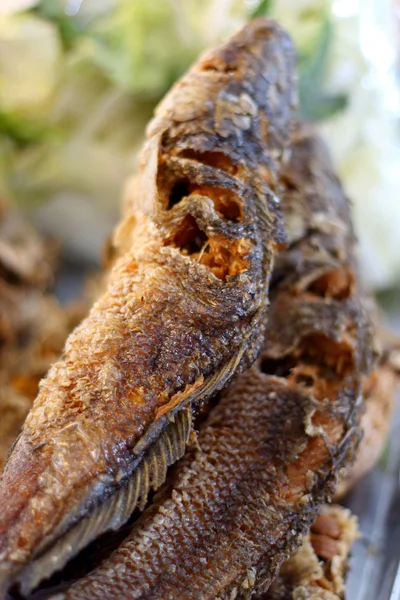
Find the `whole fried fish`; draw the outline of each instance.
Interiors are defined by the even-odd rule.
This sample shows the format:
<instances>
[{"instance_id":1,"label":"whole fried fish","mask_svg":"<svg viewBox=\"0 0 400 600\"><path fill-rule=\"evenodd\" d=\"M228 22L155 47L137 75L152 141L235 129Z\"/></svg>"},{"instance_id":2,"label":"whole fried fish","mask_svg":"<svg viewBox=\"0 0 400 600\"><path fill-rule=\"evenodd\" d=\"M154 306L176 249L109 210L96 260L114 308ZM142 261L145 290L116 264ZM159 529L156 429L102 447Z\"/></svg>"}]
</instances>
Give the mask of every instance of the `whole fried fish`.
<instances>
[{"instance_id":1,"label":"whole fried fish","mask_svg":"<svg viewBox=\"0 0 400 600\"><path fill-rule=\"evenodd\" d=\"M283 175L287 189L283 204L291 247L278 258L264 349L258 362L223 393L200 429L198 444L168 476L167 483L136 523L126 540L98 567L68 590L56 596L57 600L143 599L160 600L202 600L239 598L265 592L285 559L297 548L321 505L334 490L339 471L352 459L360 436L361 381L373 360L371 332L359 293L353 253L354 241L347 202L322 143L311 134L299 130L293 146L291 163Z\"/></svg>"},{"instance_id":2,"label":"whole fried fish","mask_svg":"<svg viewBox=\"0 0 400 600\"><path fill-rule=\"evenodd\" d=\"M106 292L93 307L89 316L68 339L62 359L51 368L7 462L0 483L0 596L12 584L19 582L24 593L63 564L82 547L105 530L119 528L137 505L144 507L149 489L156 489L165 479L167 466L183 455L190 433L192 412L214 393L228 384L234 373L253 362L261 346L273 254L284 238L279 209L277 172L289 140L295 92L293 46L287 34L274 22L262 19L249 24L221 48L200 59L159 106L147 132L137 189L138 211L122 226L124 247L119 247Z\"/></svg>"}]
</instances>

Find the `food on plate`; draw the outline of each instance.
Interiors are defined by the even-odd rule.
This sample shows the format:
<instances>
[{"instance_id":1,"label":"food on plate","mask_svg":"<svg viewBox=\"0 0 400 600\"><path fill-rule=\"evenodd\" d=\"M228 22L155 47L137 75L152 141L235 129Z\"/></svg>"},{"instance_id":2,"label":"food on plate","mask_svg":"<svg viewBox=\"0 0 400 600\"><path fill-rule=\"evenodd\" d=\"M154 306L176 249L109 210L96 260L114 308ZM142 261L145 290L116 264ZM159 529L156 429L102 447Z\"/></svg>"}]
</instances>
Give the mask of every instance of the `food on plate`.
<instances>
[{"instance_id":1,"label":"food on plate","mask_svg":"<svg viewBox=\"0 0 400 600\"><path fill-rule=\"evenodd\" d=\"M86 576L55 597L61 600L81 600L111 597L151 599L244 598L267 590L286 558L297 549L321 506L334 491L341 469L353 460L360 435L361 384L374 359L373 341L369 320L360 293L354 259L354 239L346 197L332 169L325 145L311 133L301 127L293 138L291 161L282 174L287 192L281 198L290 247L279 255L272 279L270 308L262 353L255 365L240 376L230 388L219 395L214 406L201 424L197 440L169 474L166 483L133 526L130 533L114 552Z\"/></svg>"},{"instance_id":2,"label":"food on plate","mask_svg":"<svg viewBox=\"0 0 400 600\"><path fill-rule=\"evenodd\" d=\"M144 507L149 490L158 488L165 478L168 466L183 455L191 433L193 415L209 397L228 385L234 374L253 363L262 343L273 258L285 238L280 209L278 175L290 137L295 96L293 47L287 34L273 21L255 19L221 48L202 57L159 106L148 129L138 181L135 212L119 227L107 288L84 321L68 339L61 359L54 364L40 386L39 394L6 463L0 482L0 589L3 593L15 582L25 594L41 580L64 565L67 560L104 531L121 527L136 507Z\"/></svg>"}]
</instances>

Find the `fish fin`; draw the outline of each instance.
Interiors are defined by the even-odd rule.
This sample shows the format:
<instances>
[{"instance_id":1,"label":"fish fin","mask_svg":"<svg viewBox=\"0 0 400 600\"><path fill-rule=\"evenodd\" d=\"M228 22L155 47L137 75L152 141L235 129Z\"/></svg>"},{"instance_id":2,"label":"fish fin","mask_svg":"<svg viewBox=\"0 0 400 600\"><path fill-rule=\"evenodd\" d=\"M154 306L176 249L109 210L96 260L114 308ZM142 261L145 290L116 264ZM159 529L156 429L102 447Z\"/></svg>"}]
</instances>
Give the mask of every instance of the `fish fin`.
<instances>
[{"instance_id":1,"label":"fish fin","mask_svg":"<svg viewBox=\"0 0 400 600\"><path fill-rule=\"evenodd\" d=\"M169 423L159 438L150 447L131 477L101 503L96 506L64 533L56 530L46 545L39 548L31 563L26 566L17 578L23 594L27 594L36 587L41 581L62 568L70 558L74 556L91 542L105 532L119 529L129 518L136 508L143 510L146 504L149 492L153 490L157 490L166 479L167 468L181 458L185 452L186 445L190 437L192 418L191 408L186 408L176 413L174 421Z\"/></svg>"},{"instance_id":2,"label":"fish fin","mask_svg":"<svg viewBox=\"0 0 400 600\"><path fill-rule=\"evenodd\" d=\"M123 482L116 491L86 510L85 516L69 515L38 548L30 563L21 571L17 579L23 594L27 594L42 581L63 568L70 558L74 556L95 539L105 532L119 529L129 518L135 509L144 510L149 492L158 489L166 479L167 468L182 457L189 439L192 421L192 406L212 396L225 385L237 368L247 346L243 344L227 364L200 386L183 397L180 403L150 426L142 438L133 449L133 453L138 459L138 465L130 478ZM81 505L77 512L82 513L84 509ZM71 520L76 522L70 527Z\"/></svg>"},{"instance_id":3,"label":"fish fin","mask_svg":"<svg viewBox=\"0 0 400 600\"><path fill-rule=\"evenodd\" d=\"M212 376L204 381L205 382L186 394L182 394L181 401L178 406L178 411L183 406L195 406L201 404L213 397L219 391L228 385L232 376L236 373L239 365L247 349L248 345L246 340L239 348L238 350L227 363ZM175 413L175 409L172 409L169 414L172 415Z\"/></svg>"},{"instance_id":4,"label":"fish fin","mask_svg":"<svg viewBox=\"0 0 400 600\"><path fill-rule=\"evenodd\" d=\"M169 422L173 422L178 414L185 408L196 406L200 406L228 384L231 377L235 373L247 347L247 343L244 343L233 357L220 369L212 376L205 380L202 384L197 386L189 391L181 393L179 403L161 416L150 425L132 450L137 457L142 457L147 453L149 448L155 441L159 439Z\"/></svg>"}]
</instances>

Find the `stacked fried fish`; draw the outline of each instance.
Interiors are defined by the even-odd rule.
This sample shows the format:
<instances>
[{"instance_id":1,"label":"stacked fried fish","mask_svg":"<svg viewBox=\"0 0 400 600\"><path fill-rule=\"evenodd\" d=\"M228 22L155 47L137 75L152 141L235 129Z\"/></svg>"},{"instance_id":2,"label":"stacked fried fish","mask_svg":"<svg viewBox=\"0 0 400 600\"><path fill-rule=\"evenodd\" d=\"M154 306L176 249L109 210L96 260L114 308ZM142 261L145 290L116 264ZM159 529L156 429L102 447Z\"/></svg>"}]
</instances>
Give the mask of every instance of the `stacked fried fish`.
<instances>
[{"instance_id":1,"label":"stacked fried fish","mask_svg":"<svg viewBox=\"0 0 400 600\"><path fill-rule=\"evenodd\" d=\"M51 587L37 595L60 600L118 598L178 599L324 597L316 590L321 580L330 599L344 591L315 556L345 561L350 543L334 544L342 535L339 517L315 520L324 503L334 494L339 477L354 459L362 435L363 389L379 399L380 369L385 369L386 395L392 398L395 383L391 368L378 365L373 331L354 256L355 241L347 201L325 148L313 132L295 121L296 79L292 41L276 23L263 19L252 22L222 47L202 57L161 103L149 126L140 169L108 253L108 270L106 287L87 316L68 338L62 355L42 381L37 398L8 457L0 482L0 598L17 589L24 597L100 536L130 523L114 552L87 567L91 572L55 590ZM319 575L304 582L294 576L300 559L282 565L299 547L315 521L312 543ZM369 456L363 461L363 470L376 459ZM347 472L347 482L358 475Z\"/></svg>"}]
</instances>

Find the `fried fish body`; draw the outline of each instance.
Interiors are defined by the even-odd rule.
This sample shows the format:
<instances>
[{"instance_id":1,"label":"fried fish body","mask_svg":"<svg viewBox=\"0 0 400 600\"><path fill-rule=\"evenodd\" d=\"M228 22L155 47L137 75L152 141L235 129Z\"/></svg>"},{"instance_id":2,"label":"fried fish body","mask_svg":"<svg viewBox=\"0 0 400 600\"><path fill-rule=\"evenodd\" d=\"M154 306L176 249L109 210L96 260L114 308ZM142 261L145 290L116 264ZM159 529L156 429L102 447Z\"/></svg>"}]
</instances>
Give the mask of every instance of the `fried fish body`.
<instances>
[{"instance_id":1,"label":"fried fish body","mask_svg":"<svg viewBox=\"0 0 400 600\"><path fill-rule=\"evenodd\" d=\"M321 505L334 490L339 471L352 459L359 439L361 381L373 359L369 322L359 295L353 255L354 243L347 202L322 143L307 133L299 132L294 143L291 163L284 175L288 190L283 205L291 246L279 259L274 278L264 349L258 362L223 393L200 429L197 448L188 453L167 479L167 483L136 523L128 537L101 565L56 598L65 600L129 599L198 600L250 597L253 592L264 593L287 557L297 548Z\"/></svg>"},{"instance_id":2,"label":"fried fish body","mask_svg":"<svg viewBox=\"0 0 400 600\"><path fill-rule=\"evenodd\" d=\"M0 484L0 591L17 581L25 593L44 577L62 566L70 556L105 530L118 528L129 516L136 505L144 506L149 489L158 487L165 478L167 466L182 456L190 432L192 411L229 382L234 373L251 363L260 349L274 250L283 238L277 190L277 172L289 140L294 99L294 53L290 39L276 23L262 19L249 24L221 48L200 59L160 105L148 130L139 173L137 213L122 226L123 247L119 245L107 289L83 322L68 339L62 359L51 368L4 469Z\"/></svg>"}]
</instances>

